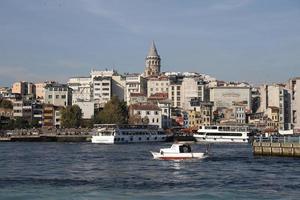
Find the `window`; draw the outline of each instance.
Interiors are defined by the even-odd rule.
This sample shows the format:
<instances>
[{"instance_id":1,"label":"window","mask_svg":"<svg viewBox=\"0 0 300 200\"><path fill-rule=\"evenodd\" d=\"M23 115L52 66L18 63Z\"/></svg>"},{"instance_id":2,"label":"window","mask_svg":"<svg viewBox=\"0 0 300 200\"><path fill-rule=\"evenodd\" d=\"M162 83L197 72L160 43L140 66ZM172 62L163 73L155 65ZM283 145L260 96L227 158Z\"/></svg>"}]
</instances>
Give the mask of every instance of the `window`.
<instances>
[{"instance_id":1,"label":"window","mask_svg":"<svg viewBox=\"0 0 300 200\"><path fill-rule=\"evenodd\" d=\"M150 115L150 112L148 111L145 112L147 113L145 114Z\"/></svg>"},{"instance_id":2,"label":"window","mask_svg":"<svg viewBox=\"0 0 300 200\"><path fill-rule=\"evenodd\" d=\"M158 111L155 111L155 115L158 115Z\"/></svg>"},{"instance_id":3,"label":"window","mask_svg":"<svg viewBox=\"0 0 300 200\"><path fill-rule=\"evenodd\" d=\"M66 98L66 95L62 95L61 98L64 99Z\"/></svg>"},{"instance_id":4,"label":"window","mask_svg":"<svg viewBox=\"0 0 300 200\"><path fill-rule=\"evenodd\" d=\"M56 95L55 98L58 99L59 97L59 95Z\"/></svg>"},{"instance_id":5,"label":"window","mask_svg":"<svg viewBox=\"0 0 300 200\"><path fill-rule=\"evenodd\" d=\"M52 99L52 95L48 95L48 98L51 99Z\"/></svg>"}]
</instances>

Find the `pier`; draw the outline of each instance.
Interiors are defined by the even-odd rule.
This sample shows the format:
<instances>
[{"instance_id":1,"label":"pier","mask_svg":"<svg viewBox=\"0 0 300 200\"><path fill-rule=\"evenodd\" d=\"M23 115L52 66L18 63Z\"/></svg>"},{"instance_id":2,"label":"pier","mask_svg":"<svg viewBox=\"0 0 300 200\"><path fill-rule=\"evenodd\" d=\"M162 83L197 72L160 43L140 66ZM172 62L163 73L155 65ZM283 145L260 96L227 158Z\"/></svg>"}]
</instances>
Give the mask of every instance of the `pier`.
<instances>
[{"instance_id":1,"label":"pier","mask_svg":"<svg viewBox=\"0 0 300 200\"><path fill-rule=\"evenodd\" d=\"M277 156L296 157L300 157L300 136L295 137L295 136L274 137L270 136L272 137L265 138L261 137L257 138L256 137L252 144L253 150L253 154L255 155L270 156Z\"/></svg>"}]
</instances>

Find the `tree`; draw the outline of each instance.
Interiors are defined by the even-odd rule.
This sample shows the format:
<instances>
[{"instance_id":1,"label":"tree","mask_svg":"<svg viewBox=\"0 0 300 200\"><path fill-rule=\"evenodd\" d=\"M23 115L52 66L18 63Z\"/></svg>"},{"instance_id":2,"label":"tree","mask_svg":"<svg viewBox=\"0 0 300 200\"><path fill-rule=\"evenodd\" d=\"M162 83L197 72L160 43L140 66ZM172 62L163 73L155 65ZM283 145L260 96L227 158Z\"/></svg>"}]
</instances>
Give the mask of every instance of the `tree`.
<instances>
[{"instance_id":1,"label":"tree","mask_svg":"<svg viewBox=\"0 0 300 200\"><path fill-rule=\"evenodd\" d=\"M13 107L12 102L8 100L2 99L0 99L0 106L1 108L5 108L12 109Z\"/></svg>"},{"instance_id":2,"label":"tree","mask_svg":"<svg viewBox=\"0 0 300 200\"><path fill-rule=\"evenodd\" d=\"M15 121L14 122L14 128L22 129L27 128L31 127L30 126L28 121L21 117L16 117Z\"/></svg>"},{"instance_id":3,"label":"tree","mask_svg":"<svg viewBox=\"0 0 300 200\"><path fill-rule=\"evenodd\" d=\"M127 107L125 102L121 101L119 101L118 97L114 96L113 96L111 100L106 103L103 109L103 110L96 114L94 119L95 121L95 123L110 124L122 124L127 123Z\"/></svg>"},{"instance_id":4,"label":"tree","mask_svg":"<svg viewBox=\"0 0 300 200\"><path fill-rule=\"evenodd\" d=\"M142 119L140 115L138 114L133 114L135 115L131 115L128 119L128 123L131 124L142 124Z\"/></svg>"},{"instance_id":5,"label":"tree","mask_svg":"<svg viewBox=\"0 0 300 200\"><path fill-rule=\"evenodd\" d=\"M62 109L61 112L61 123L62 127L67 128L77 128L81 125L82 117L82 112L79 106L77 105L73 105L71 106L67 106L67 107Z\"/></svg>"}]
</instances>

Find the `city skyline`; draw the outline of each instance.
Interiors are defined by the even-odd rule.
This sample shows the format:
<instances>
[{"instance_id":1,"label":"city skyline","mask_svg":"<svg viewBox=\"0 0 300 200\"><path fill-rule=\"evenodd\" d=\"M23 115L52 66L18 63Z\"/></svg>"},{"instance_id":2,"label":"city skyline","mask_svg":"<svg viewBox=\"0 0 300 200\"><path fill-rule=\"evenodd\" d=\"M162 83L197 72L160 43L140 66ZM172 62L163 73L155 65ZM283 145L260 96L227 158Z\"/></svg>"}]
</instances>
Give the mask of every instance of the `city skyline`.
<instances>
[{"instance_id":1,"label":"city skyline","mask_svg":"<svg viewBox=\"0 0 300 200\"><path fill-rule=\"evenodd\" d=\"M300 28L298 24L300 17L300 3L296 1L263 1L245 0L200 2L196 1L183 2L177 1L132 1L128 2L118 1L69 1L58 0L54 1L0 1L0 39L1 43L0 54L0 84L10 86L13 82L22 80L33 81L54 80L66 82L69 77L88 75L91 69L114 69L121 73L130 72L142 73L145 68L145 61L152 39L156 42L158 52L162 59L161 71L189 71L207 74L222 80L231 81L247 81L254 84L278 82L283 82L289 79L300 75L300 62L298 58L300 50Z\"/></svg>"}]
</instances>

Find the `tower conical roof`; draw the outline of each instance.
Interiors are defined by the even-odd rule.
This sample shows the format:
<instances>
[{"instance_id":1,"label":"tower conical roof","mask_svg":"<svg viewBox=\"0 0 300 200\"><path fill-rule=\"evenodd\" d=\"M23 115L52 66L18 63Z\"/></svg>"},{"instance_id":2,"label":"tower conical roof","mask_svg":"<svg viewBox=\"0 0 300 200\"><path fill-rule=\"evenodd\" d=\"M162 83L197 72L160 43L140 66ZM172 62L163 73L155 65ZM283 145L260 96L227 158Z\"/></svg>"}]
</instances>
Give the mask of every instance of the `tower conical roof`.
<instances>
[{"instance_id":1,"label":"tower conical roof","mask_svg":"<svg viewBox=\"0 0 300 200\"><path fill-rule=\"evenodd\" d=\"M159 57L159 55L158 55L156 47L154 42L153 40L149 51L148 56Z\"/></svg>"}]
</instances>

